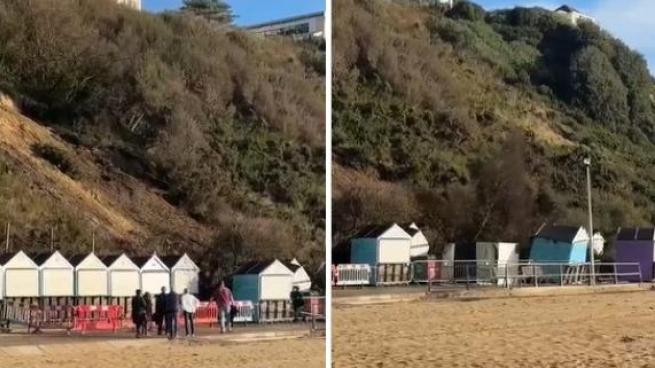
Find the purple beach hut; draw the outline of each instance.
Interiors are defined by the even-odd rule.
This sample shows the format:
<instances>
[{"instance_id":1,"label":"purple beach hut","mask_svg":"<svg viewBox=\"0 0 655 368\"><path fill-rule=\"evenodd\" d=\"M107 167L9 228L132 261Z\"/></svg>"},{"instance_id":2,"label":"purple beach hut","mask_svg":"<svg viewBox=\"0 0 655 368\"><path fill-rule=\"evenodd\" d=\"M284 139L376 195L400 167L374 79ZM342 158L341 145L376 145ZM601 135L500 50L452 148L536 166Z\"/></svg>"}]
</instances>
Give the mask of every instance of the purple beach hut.
<instances>
[{"instance_id":1,"label":"purple beach hut","mask_svg":"<svg viewBox=\"0 0 655 368\"><path fill-rule=\"evenodd\" d=\"M655 257L655 228L650 227L646 228L619 228L615 244L616 262L621 263L640 263L641 275L643 281L649 281L653 280L653 265ZM623 272L635 272L635 267L619 266L616 271ZM631 281L635 282L639 281L638 276L622 276L621 279L625 281Z\"/></svg>"}]
</instances>

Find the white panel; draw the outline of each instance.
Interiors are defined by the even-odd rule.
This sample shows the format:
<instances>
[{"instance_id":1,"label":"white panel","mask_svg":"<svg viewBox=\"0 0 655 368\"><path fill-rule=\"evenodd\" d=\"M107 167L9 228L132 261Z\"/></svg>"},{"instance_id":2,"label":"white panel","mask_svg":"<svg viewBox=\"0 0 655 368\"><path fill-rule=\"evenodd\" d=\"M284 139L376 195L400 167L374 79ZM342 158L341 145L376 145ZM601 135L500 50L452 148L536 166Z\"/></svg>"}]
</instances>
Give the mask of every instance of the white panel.
<instances>
[{"instance_id":1,"label":"white panel","mask_svg":"<svg viewBox=\"0 0 655 368\"><path fill-rule=\"evenodd\" d=\"M77 296L104 296L108 295L108 273L104 270L79 270L77 273Z\"/></svg>"},{"instance_id":2,"label":"white panel","mask_svg":"<svg viewBox=\"0 0 655 368\"><path fill-rule=\"evenodd\" d=\"M183 293L184 289L188 288L190 293L198 293L198 273L194 271L174 271L172 279L173 283L172 287L176 293Z\"/></svg>"},{"instance_id":3,"label":"white panel","mask_svg":"<svg viewBox=\"0 0 655 368\"><path fill-rule=\"evenodd\" d=\"M42 271L42 296L73 296L73 284L74 286L73 274L72 270L58 269L47 269Z\"/></svg>"},{"instance_id":4,"label":"white panel","mask_svg":"<svg viewBox=\"0 0 655 368\"><path fill-rule=\"evenodd\" d=\"M148 292L154 295L160 293L162 286L166 287L168 291L170 288L170 276L168 272L143 272L141 275L141 287L142 293Z\"/></svg>"},{"instance_id":5,"label":"white panel","mask_svg":"<svg viewBox=\"0 0 655 368\"><path fill-rule=\"evenodd\" d=\"M5 283L6 289L4 294L8 297L35 297L39 296L39 277L37 269L22 269L18 270L14 269L8 269L5 273Z\"/></svg>"},{"instance_id":6,"label":"white panel","mask_svg":"<svg viewBox=\"0 0 655 368\"><path fill-rule=\"evenodd\" d=\"M115 297L126 296L130 296L134 295L136 290L140 288L140 276L138 271L110 271L110 295Z\"/></svg>"},{"instance_id":7,"label":"white panel","mask_svg":"<svg viewBox=\"0 0 655 368\"><path fill-rule=\"evenodd\" d=\"M260 300L288 300L290 297L290 293L292 289L293 277L284 275L268 275L266 276L262 276L260 280L261 295Z\"/></svg>"},{"instance_id":8,"label":"white panel","mask_svg":"<svg viewBox=\"0 0 655 368\"><path fill-rule=\"evenodd\" d=\"M378 263L410 263L410 238L406 239L379 239L379 248Z\"/></svg>"}]
</instances>

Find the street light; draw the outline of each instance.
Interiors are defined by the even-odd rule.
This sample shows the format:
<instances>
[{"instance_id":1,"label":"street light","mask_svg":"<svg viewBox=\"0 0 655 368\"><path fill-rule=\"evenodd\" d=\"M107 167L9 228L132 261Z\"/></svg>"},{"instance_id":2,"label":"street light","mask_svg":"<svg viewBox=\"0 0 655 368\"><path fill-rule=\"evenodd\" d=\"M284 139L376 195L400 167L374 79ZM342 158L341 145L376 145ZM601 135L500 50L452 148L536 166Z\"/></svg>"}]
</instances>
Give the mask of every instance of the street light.
<instances>
[{"instance_id":1,"label":"street light","mask_svg":"<svg viewBox=\"0 0 655 368\"><path fill-rule=\"evenodd\" d=\"M588 219L589 223L588 225L589 247L589 251L591 267L591 285L595 285L595 272L594 261L593 238L593 229L592 208L591 185L591 176L590 172L591 160L590 158L584 158L583 162L586 168L587 188L588 210Z\"/></svg>"}]
</instances>

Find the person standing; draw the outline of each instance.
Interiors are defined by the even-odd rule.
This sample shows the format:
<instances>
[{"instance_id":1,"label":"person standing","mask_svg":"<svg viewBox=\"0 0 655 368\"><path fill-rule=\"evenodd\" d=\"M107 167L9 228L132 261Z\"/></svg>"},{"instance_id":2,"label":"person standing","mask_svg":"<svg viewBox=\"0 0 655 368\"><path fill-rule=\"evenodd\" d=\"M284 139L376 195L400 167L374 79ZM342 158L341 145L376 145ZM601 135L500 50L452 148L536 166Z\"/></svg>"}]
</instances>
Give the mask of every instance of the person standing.
<instances>
[{"instance_id":1,"label":"person standing","mask_svg":"<svg viewBox=\"0 0 655 368\"><path fill-rule=\"evenodd\" d=\"M232 324L231 309L234 304L234 300L232 292L225 284L224 281L221 281L218 291L216 299L219 312L220 324L222 333L232 330Z\"/></svg>"},{"instance_id":2,"label":"person standing","mask_svg":"<svg viewBox=\"0 0 655 368\"><path fill-rule=\"evenodd\" d=\"M293 309L293 322L298 322L302 313L304 309L304 298L302 294L299 290L299 286L294 286L290 294L290 297ZM304 321L304 316L303 319Z\"/></svg>"},{"instance_id":3,"label":"person standing","mask_svg":"<svg viewBox=\"0 0 655 368\"><path fill-rule=\"evenodd\" d=\"M165 303L165 312L166 330L169 340L171 340L177 336L177 325L178 303L178 296L171 288L170 293L166 294Z\"/></svg>"},{"instance_id":4,"label":"person standing","mask_svg":"<svg viewBox=\"0 0 655 368\"><path fill-rule=\"evenodd\" d=\"M155 302L155 309L154 320L157 326L157 334L162 335L164 328L165 311L166 295L166 287L162 287L160 294L156 295Z\"/></svg>"},{"instance_id":5,"label":"person standing","mask_svg":"<svg viewBox=\"0 0 655 368\"><path fill-rule=\"evenodd\" d=\"M143 296L145 303L146 311L144 320L143 325L143 330L142 334L145 336L148 336L150 325L153 319L152 302L152 297L150 293L149 292L145 292Z\"/></svg>"},{"instance_id":6,"label":"person standing","mask_svg":"<svg viewBox=\"0 0 655 368\"><path fill-rule=\"evenodd\" d=\"M184 316L185 330L186 336L188 337L190 332L192 337L195 337L194 317L199 303L199 300L193 295L189 293L188 289L184 289L184 292L181 298L181 303Z\"/></svg>"},{"instance_id":7,"label":"person standing","mask_svg":"<svg viewBox=\"0 0 655 368\"><path fill-rule=\"evenodd\" d=\"M140 339L142 332L145 319L146 311L146 305L145 300L141 294L141 290L137 288L135 295L132 299L131 305L132 307L132 320L135 326L136 332L136 337Z\"/></svg>"}]
</instances>

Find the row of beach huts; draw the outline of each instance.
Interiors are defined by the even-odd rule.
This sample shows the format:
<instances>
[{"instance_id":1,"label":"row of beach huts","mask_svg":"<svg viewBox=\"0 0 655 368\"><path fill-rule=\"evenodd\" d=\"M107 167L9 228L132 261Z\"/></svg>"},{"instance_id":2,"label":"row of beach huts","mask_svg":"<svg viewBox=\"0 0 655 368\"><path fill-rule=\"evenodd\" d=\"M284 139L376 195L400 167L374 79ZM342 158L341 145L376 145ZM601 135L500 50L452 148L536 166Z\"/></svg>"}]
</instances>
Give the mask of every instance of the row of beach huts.
<instances>
[{"instance_id":1,"label":"row of beach huts","mask_svg":"<svg viewBox=\"0 0 655 368\"><path fill-rule=\"evenodd\" d=\"M196 295L199 291L200 268L187 254L166 256L151 255L130 257L126 253L100 256L94 253L75 255L68 258L58 251L46 253L31 254L21 251L0 253L0 299L41 298L130 298L138 288L153 295L160 293L162 286L181 294L185 288ZM312 285L311 278L302 265L295 259L288 261L274 260L248 262L242 265L231 276L233 292L236 300L256 302L270 300L287 300L293 287L298 286L301 291L309 291Z\"/></svg>"},{"instance_id":2,"label":"row of beach huts","mask_svg":"<svg viewBox=\"0 0 655 368\"><path fill-rule=\"evenodd\" d=\"M438 258L443 261L472 260L510 264L522 262L545 263L578 264L589 262L589 235L584 226L543 225L531 238L529 246L522 251L517 242L479 242L475 244L466 244L450 243L445 245L441 255L429 255L430 246L426 237L415 223L404 224L391 223L387 224L367 226L355 234L349 241L336 245L333 249L333 264L365 264L379 269L386 266L409 265L412 261ZM610 256L616 263L624 263L639 264L642 281L650 281L654 279L655 247L655 227L646 228L622 228L618 229ZM604 252L605 238L599 233L595 233L592 239L592 244L596 258Z\"/></svg>"}]
</instances>

